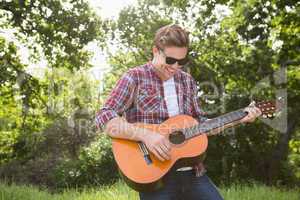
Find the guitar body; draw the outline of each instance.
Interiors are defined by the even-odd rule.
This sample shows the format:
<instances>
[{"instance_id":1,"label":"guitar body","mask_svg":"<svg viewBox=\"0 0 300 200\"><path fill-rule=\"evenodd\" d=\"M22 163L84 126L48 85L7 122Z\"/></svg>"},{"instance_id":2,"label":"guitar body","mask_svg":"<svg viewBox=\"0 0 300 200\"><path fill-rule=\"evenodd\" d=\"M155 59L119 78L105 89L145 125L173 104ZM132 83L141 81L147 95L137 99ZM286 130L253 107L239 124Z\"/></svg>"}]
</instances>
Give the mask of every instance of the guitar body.
<instances>
[{"instance_id":1,"label":"guitar body","mask_svg":"<svg viewBox=\"0 0 300 200\"><path fill-rule=\"evenodd\" d=\"M138 142L130 140L112 138L112 146L114 157L119 167L120 171L128 185L134 189L140 191L151 191L160 188L163 184L163 177L172 169L176 169L181 167L190 166L197 163L202 160L203 154L206 150L208 145L208 140L205 134L196 136L186 140L182 134L180 134L180 130L194 126L198 124L198 121L190 116L186 115L177 115L177 116L170 118L161 124L151 124L135 123L136 126L151 130L169 138L171 145L171 159L163 162L158 159L151 153L150 154L151 163L147 163Z\"/></svg>"},{"instance_id":2,"label":"guitar body","mask_svg":"<svg viewBox=\"0 0 300 200\"><path fill-rule=\"evenodd\" d=\"M136 123L136 126L151 130L167 137L171 144L171 159L163 162L158 159L151 153L147 149L144 144L130 140L112 138L112 143L113 153L121 173L124 176L126 183L134 189L140 191L150 191L160 188L163 184L163 179L168 172L172 169L176 169L182 167L191 166L202 160L208 145L207 135L209 135L210 131L216 130L218 133L232 123L238 124L248 113L244 109L240 109L206 121L206 122L199 124L197 120L187 115L179 115L170 118L161 124L150 124ZM268 101L263 101L254 104L261 112L262 117L267 118L272 118L277 108L274 102Z\"/></svg>"}]
</instances>

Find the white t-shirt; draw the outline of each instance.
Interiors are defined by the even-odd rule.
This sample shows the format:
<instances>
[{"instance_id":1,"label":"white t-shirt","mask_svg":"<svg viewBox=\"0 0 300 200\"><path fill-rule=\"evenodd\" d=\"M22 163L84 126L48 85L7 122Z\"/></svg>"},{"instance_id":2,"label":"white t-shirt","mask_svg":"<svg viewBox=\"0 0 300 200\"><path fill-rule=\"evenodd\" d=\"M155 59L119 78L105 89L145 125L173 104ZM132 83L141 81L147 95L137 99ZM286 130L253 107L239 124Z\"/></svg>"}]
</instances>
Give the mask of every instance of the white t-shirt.
<instances>
[{"instance_id":1,"label":"white t-shirt","mask_svg":"<svg viewBox=\"0 0 300 200\"><path fill-rule=\"evenodd\" d=\"M174 116L179 114L179 108L177 98L176 88L175 86L174 77L171 78L163 82L164 92L164 98L166 103L169 116L170 117ZM179 171L185 171L190 170L193 168L191 167L183 167L176 170Z\"/></svg>"},{"instance_id":2,"label":"white t-shirt","mask_svg":"<svg viewBox=\"0 0 300 200\"><path fill-rule=\"evenodd\" d=\"M177 99L177 95L175 86L174 77L171 78L163 82L164 92L164 98L166 103L169 116L170 117L174 116L179 114L179 108Z\"/></svg>"}]
</instances>

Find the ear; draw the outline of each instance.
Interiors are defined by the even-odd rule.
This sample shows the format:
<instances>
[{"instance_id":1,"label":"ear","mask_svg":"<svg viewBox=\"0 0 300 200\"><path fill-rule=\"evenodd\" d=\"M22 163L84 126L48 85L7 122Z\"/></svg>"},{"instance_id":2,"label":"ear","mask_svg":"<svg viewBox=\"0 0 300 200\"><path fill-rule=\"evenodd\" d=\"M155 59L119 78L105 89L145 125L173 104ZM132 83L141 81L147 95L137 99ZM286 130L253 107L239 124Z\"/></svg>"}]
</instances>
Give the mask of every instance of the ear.
<instances>
[{"instance_id":1,"label":"ear","mask_svg":"<svg viewBox=\"0 0 300 200\"><path fill-rule=\"evenodd\" d=\"M153 46L152 51L153 55L156 55L159 51L157 47L155 46Z\"/></svg>"}]
</instances>

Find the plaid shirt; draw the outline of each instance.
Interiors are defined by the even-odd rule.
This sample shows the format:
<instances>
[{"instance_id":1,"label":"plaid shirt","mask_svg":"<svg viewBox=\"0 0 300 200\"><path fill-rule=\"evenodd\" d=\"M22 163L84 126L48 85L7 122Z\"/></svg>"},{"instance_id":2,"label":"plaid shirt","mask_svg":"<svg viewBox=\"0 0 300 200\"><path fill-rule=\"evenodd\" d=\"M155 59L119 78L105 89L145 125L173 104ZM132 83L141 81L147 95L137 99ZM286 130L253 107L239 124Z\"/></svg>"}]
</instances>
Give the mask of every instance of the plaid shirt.
<instances>
[{"instance_id":1,"label":"plaid shirt","mask_svg":"<svg viewBox=\"0 0 300 200\"><path fill-rule=\"evenodd\" d=\"M103 106L96 115L96 121L97 127L103 129L104 125L111 119L118 116L124 116L126 120L130 123L140 122L152 124L160 124L169 118L166 102L164 100L164 94L163 81L158 77L152 64L150 63L131 69L126 73L122 77L117 83ZM179 114L186 114L194 117L200 122L207 119L202 115L204 114L200 109L197 93L198 89L194 80L189 74L182 71L183 70L179 70L174 76L174 80L176 89L179 108Z\"/></svg>"},{"instance_id":2,"label":"plaid shirt","mask_svg":"<svg viewBox=\"0 0 300 200\"><path fill-rule=\"evenodd\" d=\"M152 64L149 62L147 64L133 68L123 75L114 88L103 106L96 115L96 121L97 127L103 130L104 125L110 120L118 116L124 116L129 123L141 122L151 124L160 124L169 118L166 102L164 100L164 94L163 81L158 77ZM179 70L174 76L174 79L179 109L179 114L184 114L189 115L195 118L200 122L201 122L207 119L202 115L204 114L200 109L199 103L197 95L198 90L195 81L188 73ZM199 170L196 171L199 176Z\"/></svg>"}]
</instances>

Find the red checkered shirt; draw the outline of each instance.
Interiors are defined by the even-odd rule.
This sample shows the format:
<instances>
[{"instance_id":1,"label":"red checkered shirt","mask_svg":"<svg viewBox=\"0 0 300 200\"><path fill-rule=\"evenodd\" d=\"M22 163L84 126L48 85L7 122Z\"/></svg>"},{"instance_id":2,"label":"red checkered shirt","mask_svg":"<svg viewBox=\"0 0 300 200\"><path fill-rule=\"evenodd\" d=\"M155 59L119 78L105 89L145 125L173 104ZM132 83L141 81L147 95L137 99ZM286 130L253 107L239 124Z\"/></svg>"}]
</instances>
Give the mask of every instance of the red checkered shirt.
<instances>
[{"instance_id":1,"label":"red checkered shirt","mask_svg":"<svg viewBox=\"0 0 300 200\"><path fill-rule=\"evenodd\" d=\"M112 91L102 108L96 113L96 123L97 127L103 130L104 125L110 120L118 116L123 116L130 123L140 122L152 124L160 124L169 118L166 102L164 100L164 93L163 82L156 73L153 66L150 61L149 63L131 69L121 77ZM196 83L192 76L182 70L178 70L174 77L175 86L176 90L179 109L179 114L184 114L189 115L195 118L200 122L206 120L200 108L197 94L198 90L196 86Z\"/></svg>"},{"instance_id":2,"label":"red checkered shirt","mask_svg":"<svg viewBox=\"0 0 300 200\"><path fill-rule=\"evenodd\" d=\"M103 128L106 123L111 119L118 116L124 116L129 123L140 122L154 124L160 124L169 118L166 103L164 100L164 96L163 81L158 77L152 64L150 63L131 69L120 78L115 87L111 92L103 107L98 112L96 115L96 123L99 128ZM186 114L194 117L200 122L201 122L207 119L202 115L204 114L200 109L197 93L198 89L194 80L188 73L179 70L174 76L174 80L177 94L179 109L179 114Z\"/></svg>"}]
</instances>

